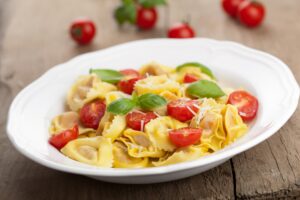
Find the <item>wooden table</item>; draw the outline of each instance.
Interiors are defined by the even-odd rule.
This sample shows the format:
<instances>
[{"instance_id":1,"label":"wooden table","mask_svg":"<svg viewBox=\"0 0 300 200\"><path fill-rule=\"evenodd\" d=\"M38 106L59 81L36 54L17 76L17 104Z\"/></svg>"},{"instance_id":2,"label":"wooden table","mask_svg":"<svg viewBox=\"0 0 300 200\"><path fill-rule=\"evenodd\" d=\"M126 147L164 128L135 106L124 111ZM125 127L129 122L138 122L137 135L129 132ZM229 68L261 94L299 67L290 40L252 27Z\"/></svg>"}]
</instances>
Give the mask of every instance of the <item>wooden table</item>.
<instances>
[{"instance_id":1,"label":"wooden table","mask_svg":"<svg viewBox=\"0 0 300 200\"><path fill-rule=\"evenodd\" d=\"M123 185L100 182L81 176L64 173L46 168L24 157L13 148L5 133L7 110L14 96L24 87L54 65L64 62L81 53L102 49L109 46L129 41L146 38L165 37L166 29L169 24L189 17L199 36L225 40L236 41L255 48L263 50L279 57L290 66L298 81L300 81L300 61L299 57L300 47L300 24L299 20L300 0L263 0L267 8L267 17L263 25L259 28L251 30L243 27L226 16L222 11L218 0L170 0L168 8L159 8L160 19L156 29L148 32L138 31L134 28L127 26L121 29L117 26L112 17L112 12L119 3L119 0L50 0L46 1L34 0L0 0L0 100L1 104L0 115L0 199L6 200L13 199L108 199L203 199L264 199L300 197L300 112L299 107L294 115L276 135L252 149L235 157L221 166L196 176L182 180L166 183L146 185ZM67 32L70 20L80 15L90 16L96 23L99 30L93 45L78 48L69 38Z\"/></svg>"}]
</instances>

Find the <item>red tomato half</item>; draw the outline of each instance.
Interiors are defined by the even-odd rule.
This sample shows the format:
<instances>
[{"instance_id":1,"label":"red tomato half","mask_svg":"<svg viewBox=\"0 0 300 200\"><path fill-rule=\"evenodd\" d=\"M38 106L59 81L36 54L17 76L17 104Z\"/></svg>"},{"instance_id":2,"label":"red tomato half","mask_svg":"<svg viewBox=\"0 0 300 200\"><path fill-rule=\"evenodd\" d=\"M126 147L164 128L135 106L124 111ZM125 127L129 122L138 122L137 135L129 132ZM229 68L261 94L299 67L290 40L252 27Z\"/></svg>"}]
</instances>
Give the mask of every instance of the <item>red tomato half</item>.
<instances>
[{"instance_id":1,"label":"red tomato half","mask_svg":"<svg viewBox=\"0 0 300 200\"><path fill-rule=\"evenodd\" d=\"M62 148L70 141L78 138L79 133L78 129L78 125L76 125L71 129L69 129L62 132L58 134L54 135L49 139L49 143L59 150Z\"/></svg>"},{"instance_id":2,"label":"red tomato half","mask_svg":"<svg viewBox=\"0 0 300 200\"><path fill-rule=\"evenodd\" d=\"M249 121L255 118L258 108L259 104L257 98L245 91L236 91L232 93L231 93L228 100L228 103L236 106L238 109L239 114L244 121Z\"/></svg>"},{"instance_id":3,"label":"red tomato half","mask_svg":"<svg viewBox=\"0 0 300 200\"><path fill-rule=\"evenodd\" d=\"M142 131L140 130L144 130L145 125L153 119L157 118L157 114L156 116L153 112L142 113L144 112L136 111L134 111L127 114L126 117L127 126L135 130ZM143 123L143 127L141 126Z\"/></svg>"},{"instance_id":4,"label":"red tomato half","mask_svg":"<svg viewBox=\"0 0 300 200\"><path fill-rule=\"evenodd\" d=\"M255 1L246 1L240 5L238 9L238 17L241 23L249 27L255 27L261 24L264 18L265 14L265 10L264 6L260 3Z\"/></svg>"},{"instance_id":5,"label":"red tomato half","mask_svg":"<svg viewBox=\"0 0 300 200\"><path fill-rule=\"evenodd\" d=\"M192 74L186 74L184 77L183 82L186 83L191 83L199 80L199 78Z\"/></svg>"},{"instance_id":6,"label":"red tomato half","mask_svg":"<svg viewBox=\"0 0 300 200\"><path fill-rule=\"evenodd\" d=\"M191 38L195 37L195 33L193 29L189 24L185 23L180 23L175 25L170 28L169 27L168 33L168 37L171 38Z\"/></svg>"},{"instance_id":7,"label":"red tomato half","mask_svg":"<svg viewBox=\"0 0 300 200\"><path fill-rule=\"evenodd\" d=\"M238 12L238 9L239 5L245 0L223 0L222 3L223 8L225 12L229 15L233 17L236 17Z\"/></svg>"},{"instance_id":8,"label":"red tomato half","mask_svg":"<svg viewBox=\"0 0 300 200\"><path fill-rule=\"evenodd\" d=\"M146 8L140 7L137 11L137 18L136 22L137 26L141 29L150 29L154 27L156 23L157 19L157 13L155 8Z\"/></svg>"},{"instance_id":9,"label":"red tomato half","mask_svg":"<svg viewBox=\"0 0 300 200\"><path fill-rule=\"evenodd\" d=\"M194 113L198 113L198 109L197 105L199 104L197 100L182 99L178 99L173 101L172 100L169 104L168 102L167 109L168 115L180 121L184 122L190 120L194 117ZM194 112L191 112L192 111Z\"/></svg>"},{"instance_id":10,"label":"red tomato half","mask_svg":"<svg viewBox=\"0 0 300 200\"><path fill-rule=\"evenodd\" d=\"M132 93L134 89L135 83L139 80L141 79L138 76L137 78L133 78L126 80L126 79L119 81L118 86L121 91L127 94L132 94Z\"/></svg>"},{"instance_id":11,"label":"red tomato half","mask_svg":"<svg viewBox=\"0 0 300 200\"><path fill-rule=\"evenodd\" d=\"M70 29L70 33L72 38L79 44L84 45L90 43L94 37L94 36L96 32L96 28L93 22L93 21L90 20L86 18L80 18L82 19L77 19L72 22Z\"/></svg>"},{"instance_id":12,"label":"red tomato half","mask_svg":"<svg viewBox=\"0 0 300 200\"><path fill-rule=\"evenodd\" d=\"M136 70L132 69L123 69L125 70L120 70L120 73L125 76L134 77L140 77L140 73Z\"/></svg>"},{"instance_id":13,"label":"red tomato half","mask_svg":"<svg viewBox=\"0 0 300 200\"><path fill-rule=\"evenodd\" d=\"M169 137L172 143L178 147L185 147L194 144L200 140L202 129L198 128L191 128L188 127L179 129L173 130L172 129L169 133Z\"/></svg>"},{"instance_id":14,"label":"red tomato half","mask_svg":"<svg viewBox=\"0 0 300 200\"><path fill-rule=\"evenodd\" d=\"M79 115L80 113L80 120L83 125L88 128L90 128L97 129L100 121L103 116L105 113L106 107L105 103L101 100L96 100L94 101L93 101L84 105L81 109Z\"/></svg>"}]
</instances>

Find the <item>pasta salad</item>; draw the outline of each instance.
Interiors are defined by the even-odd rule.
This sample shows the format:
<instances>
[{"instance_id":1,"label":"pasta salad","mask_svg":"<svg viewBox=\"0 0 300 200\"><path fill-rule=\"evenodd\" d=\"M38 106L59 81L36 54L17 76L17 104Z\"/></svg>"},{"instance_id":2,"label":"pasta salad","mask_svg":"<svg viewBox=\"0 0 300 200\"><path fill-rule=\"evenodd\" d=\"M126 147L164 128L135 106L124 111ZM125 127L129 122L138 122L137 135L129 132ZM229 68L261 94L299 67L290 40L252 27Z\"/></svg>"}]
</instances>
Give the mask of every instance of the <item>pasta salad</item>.
<instances>
[{"instance_id":1,"label":"pasta salad","mask_svg":"<svg viewBox=\"0 0 300 200\"><path fill-rule=\"evenodd\" d=\"M77 79L68 92L66 100L69 109L52 119L49 130L50 134L49 143L66 156L74 160L99 167L128 168L138 168L163 166L196 159L217 151L232 143L246 133L248 129L247 123L255 118L258 108L258 100L247 91L221 87L211 70L203 64L194 62L186 63L175 68L152 62L143 66L139 70L129 69L118 71L110 69L90 69L89 75L82 75Z\"/></svg>"}]
</instances>

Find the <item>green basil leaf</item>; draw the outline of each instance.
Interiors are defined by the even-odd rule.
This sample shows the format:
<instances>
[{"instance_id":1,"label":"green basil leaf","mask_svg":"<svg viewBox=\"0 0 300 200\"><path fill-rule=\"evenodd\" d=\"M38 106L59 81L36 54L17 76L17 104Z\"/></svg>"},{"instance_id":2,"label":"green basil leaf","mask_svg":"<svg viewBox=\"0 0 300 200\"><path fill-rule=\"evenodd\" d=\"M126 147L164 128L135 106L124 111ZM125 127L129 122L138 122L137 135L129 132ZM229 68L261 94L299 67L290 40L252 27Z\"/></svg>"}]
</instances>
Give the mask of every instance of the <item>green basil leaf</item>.
<instances>
[{"instance_id":1,"label":"green basil leaf","mask_svg":"<svg viewBox=\"0 0 300 200\"><path fill-rule=\"evenodd\" d=\"M140 4L144 7L146 8L150 8L161 5L165 5L166 3L166 1L164 0L138 0L139 4Z\"/></svg>"},{"instance_id":2,"label":"green basil leaf","mask_svg":"<svg viewBox=\"0 0 300 200\"><path fill-rule=\"evenodd\" d=\"M151 110L162 106L166 104L167 102L164 98L160 96L155 94L147 93L148 94L144 94L138 97L138 104L142 109L147 110Z\"/></svg>"},{"instance_id":3,"label":"green basil leaf","mask_svg":"<svg viewBox=\"0 0 300 200\"><path fill-rule=\"evenodd\" d=\"M225 95L225 94L219 86L215 83L211 81L205 80L200 80L188 86L187 91L188 94L192 96L200 98L204 97L211 98L217 98Z\"/></svg>"},{"instance_id":4,"label":"green basil leaf","mask_svg":"<svg viewBox=\"0 0 300 200\"><path fill-rule=\"evenodd\" d=\"M183 68L186 67L196 67L200 68L203 73L209 76L214 79L215 79L215 78L212 72L209 68L204 65L200 63L194 62L188 62L190 63L185 63L176 67L176 70L179 71Z\"/></svg>"},{"instance_id":5,"label":"green basil leaf","mask_svg":"<svg viewBox=\"0 0 300 200\"><path fill-rule=\"evenodd\" d=\"M138 103L138 96L136 92L134 90L133 93L131 95L132 101L134 101L137 105Z\"/></svg>"},{"instance_id":6,"label":"green basil leaf","mask_svg":"<svg viewBox=\"0 0 300 200\"><path fill-rule=\"evenodd\" d=\"M122 78L123 76L119 71L107 69L90 69L89 73L91 74L92 73L96 74L102 81L114 84L115 83L119 82Z\"/></svg>"},{"instance_id":7,"label":"green basil leaf","mask_svg":"<svg viewBox=\"0 0 300 200\"><path fill-rule=\"evenodd\" d=\"M135 106L136 105L135 102L130 99L126 98L122 98L117 100L116 100L109 104L107 108L107 111L112 113L115 114L119 114L124 115L131 111Z\"/></svg>"},{"instance_id":8,"label":"green basil leaf","mask_svg":"<svg viewBox=\"0 0 300 200\"><path fill-rule=\"evenodd\" d=\"M135 5L133 1L125 1L124 4L123 4L117 8L116 9L114 13L114 16L118 23L120 25L125 24L123 23L128 22L132 24L135 24L136 18L136 9Z\"/></svg>"}]
</instances>

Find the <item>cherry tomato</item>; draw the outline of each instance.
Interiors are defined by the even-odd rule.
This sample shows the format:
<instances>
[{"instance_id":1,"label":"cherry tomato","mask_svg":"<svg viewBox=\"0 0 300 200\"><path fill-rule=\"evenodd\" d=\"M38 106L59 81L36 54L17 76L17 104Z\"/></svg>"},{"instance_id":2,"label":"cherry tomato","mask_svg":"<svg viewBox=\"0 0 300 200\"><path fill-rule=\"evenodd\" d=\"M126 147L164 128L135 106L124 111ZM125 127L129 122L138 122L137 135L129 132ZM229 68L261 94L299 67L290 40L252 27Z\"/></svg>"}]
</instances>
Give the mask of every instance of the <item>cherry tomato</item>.
<instances>
[{"instance_id":1,"label":"cherry tomato","mask_svg":"<svg viewBox=\"0 0 300 200\"><path fill-rule=\"evenodd\" d=\"M264 18L265 14L265 10L264 6L260 3L255 1L246 1L240 5L238 9L238 17L240 21L240 22L249 27L255 27L261 24Z\"/></svg>"},{"instance_id":2,"label":"cherry tomato","mask_svg":"<svg viewBox=\"0 0 300 200\"><path fill-rule=\"evenodd\" d=\"M71 129L69 129L61 132L61 133L54 135L49 139L49 143L59 150L65 146L68 142L77 138L78 138L79 133L78 129L78 125L76 125Z\"/></svg>"},{"instance_id":3,"label":"cherry tomato","mask_svg":"<svg viewBox=\"0 0 300 200\"><path fill-rule=\"evenodd\" d=\"M194 144L200 140L202 129L198 128L191 128L187 127L185 128L184 128L172 130L169 133L169 137L172 143L178 147L185 147Z\"/></svg>"},{"instance_id":4,"label":"cherry tomato","mask_svg":"<svg viewBox=\"0 0 300 200\"><path fill-rule=\"evenodd\" d=\"M193 100L185 99L181 98L183 99L179 99L169 102L167 106L167 111L170 116L180 121L184 122L190 120L194 117L194 113L197 113L198 111L198 106L197 108L198 102L197 100ZM194 112L191 112L192 111Z\"/></svg>"},{"instance_id":5,"label":"cherry tomato","mask_svg":"<svg viewBox=\"0 0 300 200\"><path fill-rule=\"evenodd\" d=\"M155 8L147 8L140 7L137 11L137 18L136 22L137 26L141 29L150 29L154 27L156 23L157 19L157 12Z\"/></svg>"},{"instance_id":6,"label":"cherry tomato","mask_svg":"<svg viewBox=\"0 0 300 200\"><path fill-rule=\"evenodd\" d=\"M199 78L192 74L186 74L184 77L183 82L186 83L191 83L199 80Z\"/></svg>"},{"instance_id":7,"label":"cherry tomato","mask_svg":"<svg viewBox=\"0 0 300 200\"><path fill-rule=\"evenodd\" d=\"M120 73L124 75L124 76L135 77L140 77L140 73L136 70L132 69L123 69L125 70L120 70Z\"/></svg>"},{"instance_id":8,"label":"cherry tomato","mask_svg":"<svg viewBox=\"0 0 300 200\"><path fill-rule=\"evenodd\" d=\"M255 118L258 108L259 104L257 98L245 91L236 91L232 93L231 93L228 100L228 103L236 106L238 109L239 114L244 121L249 121Z\"/></svg>"},{"instance_id":9,"label":"cherry tomato","mask_svg":"<svg viewBox=\"0 0 300 200\"><path fill-rule=\"evenodd\" d=\"M134 111L127 114L126 117L127 126L135 130L142 131L140 130L144 130L145 125L153 119L157 118L157 114L156 116L153 112L142 113L144 112L136 111ZM141 125L143 124L143 128ZM143 122L142 121L143 119Z\"/></svg>"},{"instance_id":10,"label":"cherry tomato","mask_svg":"<svg viewBox=\"0 0 300 200\"><path fill-rule=\"evenodd\" d=\"M232 17L236 17L238 12L238 9L239 5L245 0L223 0L222 3L223 8L227 14L228 14Z\"/></svg>"},{"instance_id":11,"label":"cherry tomato","mask_svg":"<svg viewBox=\"0 0 300 200\"><path fill-rule=\"evenodd\" d=\"M193 29L189 24L185 23L179 23L177 24L176 24L170 28L169 27L168 33L168 37L171 38L191 38L195 37L195 33Z\"/></svg>"},{"instance_id":12,"label":"cherry tomato","mask_svg":"<svg viewBox=\"0 0 300 200\"><path fill-rule=\"evenodd\" d=\"M79 114L81 123L86 127L89 128L97 129L100 121L103 116L105 113L106 107L105 103L101 100L96 100L94 101L93 101L84 105L81 109Z\"/></svg>"},{"instance_id":13,"label":"cherry tomato","mask_svg":"<svg viewBox=\"0 0 300 200\"><path fill-rule=\"evenodd\" d=\"M71 36L78 44L83 45L90 43L94 37L94 36L96 32L96 28L93 22L93 21L90 20L86 18L81 18L73 21L70 28L70 32Z\"/></svg>"},{"instance_id":14,"label":"cherry tomato","mask_svg":"<svg viewBox=\"0 0 300 200\"><path fill-rule=\"evenodd\" d=\"M134 78L133 78L126 80L128 79L120 80L118 84L118 88L123 92L127 94L132 94L132 93L134 89L135 83L139 80L141 79L138 77Z\"/></svg>"}]
</instances>

